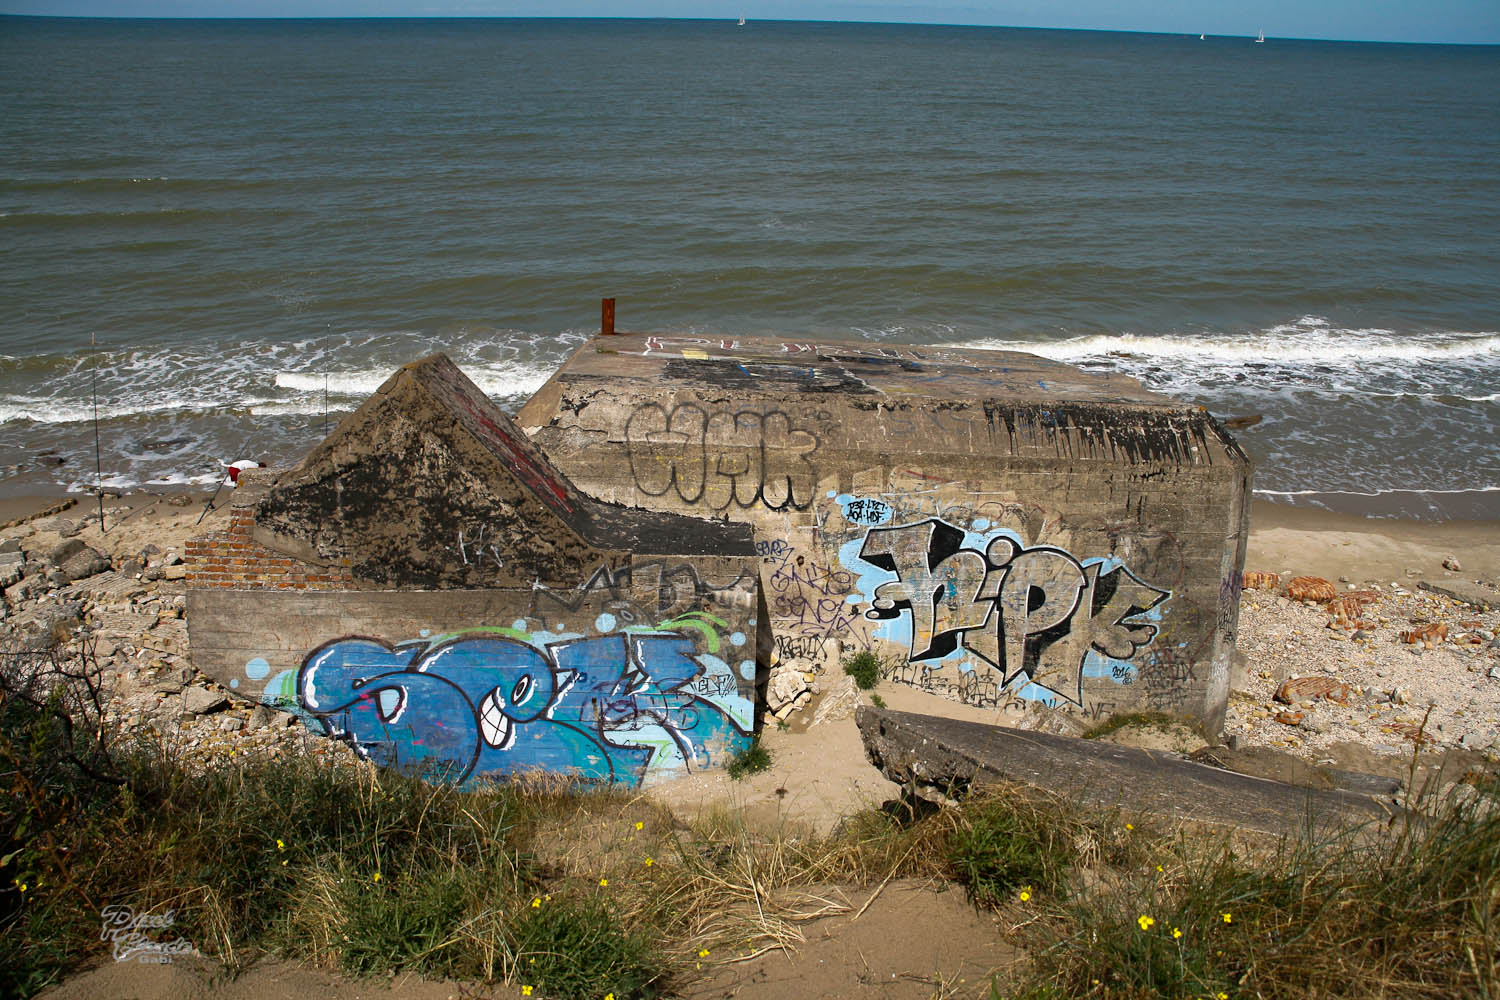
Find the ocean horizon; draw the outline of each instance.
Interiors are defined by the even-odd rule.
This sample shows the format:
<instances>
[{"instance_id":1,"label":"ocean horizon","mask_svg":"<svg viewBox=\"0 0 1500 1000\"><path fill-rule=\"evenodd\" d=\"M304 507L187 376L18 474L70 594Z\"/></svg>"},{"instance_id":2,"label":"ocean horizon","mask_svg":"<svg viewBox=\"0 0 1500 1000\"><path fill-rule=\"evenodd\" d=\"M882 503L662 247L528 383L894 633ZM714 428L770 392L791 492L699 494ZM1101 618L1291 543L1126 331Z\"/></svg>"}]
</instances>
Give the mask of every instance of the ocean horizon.
<instances>
[{"instance_id":1,"label":"ocean horizon","mask_svg":"<svg viewBox=\"0 0 1500 1000\"><path fill-rule=\"evenodd\" d=\"M587 19L111 20L0 18L0 491L13 496L95 488L94 407L97 399L102 481L110 489L214 483L222 460L297 461L338 420L403 363L442 350L512 412L597 326L600 297L616 297L622 330L1025 350L1093 371L1115 371L1223 417L1261 417L1235 435L1256 460L1256 494L1285 503L1432 520L1500 515L1500 48L894 24Z\"/></svg>"}]
</instances>

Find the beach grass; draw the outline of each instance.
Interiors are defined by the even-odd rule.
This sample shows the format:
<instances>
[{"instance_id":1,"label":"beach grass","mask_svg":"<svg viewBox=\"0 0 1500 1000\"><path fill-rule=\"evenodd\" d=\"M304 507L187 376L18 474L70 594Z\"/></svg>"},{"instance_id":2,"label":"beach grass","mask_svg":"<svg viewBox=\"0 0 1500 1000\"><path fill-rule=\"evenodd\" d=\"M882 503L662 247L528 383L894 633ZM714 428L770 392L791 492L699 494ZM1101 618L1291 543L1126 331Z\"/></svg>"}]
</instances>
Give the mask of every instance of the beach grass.
<instances>
[{"instance_id":1,"label":"beach grass","mask_svg":"<svg viewBox=\"0 0 1500 1000\"><path fill-rule=\"evenodd\" d=\"M1468 786L1391 824L1320 837L1294 832L1272 841L1170 826L1015 787L988 790L942 807L914 799L856 813L823 837L786 826L756 829L736 809L712 808L688 823L639 793L538 779L460 790L361 765L334 766L308 757L229 759L212 771L190 769L155 746L119 745L87 772L70 762L70 735L49 709L9 697L0 703L0 925L12 958L0 968L0 995L28 996L111 951L101 936L101 912L112 905L173 920L157 939L179 938L234 970L263 954L288 956L362 977L407 972L531 988L534 997L663 997L718 963L800 945L808 921L855 911L854 901L898 878L964 887L974 904L990 911L1027 958L994 973L995 997L1439 997L1500 995L1500 817L1494 788Z\"/></svg>"}]
</instances>

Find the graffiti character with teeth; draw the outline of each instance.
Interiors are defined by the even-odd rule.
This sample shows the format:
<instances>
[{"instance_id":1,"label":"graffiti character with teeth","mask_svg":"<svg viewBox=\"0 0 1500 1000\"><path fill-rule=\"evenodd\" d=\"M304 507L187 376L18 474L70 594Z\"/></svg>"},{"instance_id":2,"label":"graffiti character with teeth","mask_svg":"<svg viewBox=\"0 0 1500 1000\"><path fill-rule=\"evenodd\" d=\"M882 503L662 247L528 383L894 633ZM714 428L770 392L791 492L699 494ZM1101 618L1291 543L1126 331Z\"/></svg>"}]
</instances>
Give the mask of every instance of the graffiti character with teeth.
<instances>
[{"instance_id":1,"label":"graffiti character with teeth","mask_svg":"<svg viewBox=\"0 0 1500 1000\"><path fill-rule=\"evenodd\" d=\"M328 643L307 657L297 678L300 705L322 721L330 736L348 740L374 762L426 777L462 782L476 776L498 776L540 769L607 781L615 777L610 753L588 733L549 717L560 695L558 680L546 658L532 647L507 638L456 638L429 649L423 642L392 647L376 639L350 638ZM525 743L525 754L511 754L519 739Z\"/></svg>"},{"instance_id":2,"label":"graffiti character with teeth","mask_svg":"<svg viewBox=\"0 0 1500 1000\"><path fill-rule=\"evenodd\" d=\"M297 676L298 701L332 736L349 741L369 760L428 778L462 781L540 770L591 780L640 784L648 768L693 770L713 764L749 735L714 703L690 692L689 684L705 670L693 655L693 643L679 635L628 633L552 643L544 652L524 642L488 633L467 633L436 641L389 645L375 638L351 637L328 643L308 654Z\"/></svg>"}]
</instances>

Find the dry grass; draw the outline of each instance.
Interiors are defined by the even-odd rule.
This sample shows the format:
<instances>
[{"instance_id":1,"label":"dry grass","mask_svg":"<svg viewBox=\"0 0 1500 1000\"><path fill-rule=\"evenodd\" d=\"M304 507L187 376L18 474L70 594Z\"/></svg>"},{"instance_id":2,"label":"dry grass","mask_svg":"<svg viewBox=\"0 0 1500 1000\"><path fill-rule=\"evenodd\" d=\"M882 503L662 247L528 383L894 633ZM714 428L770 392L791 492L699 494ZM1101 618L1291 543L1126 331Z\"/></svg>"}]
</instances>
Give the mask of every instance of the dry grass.
<instances>
[{"instance_id":1,"label":"dry grass","mask_svg":"<svg viewBox=\"0 0 1500 1000\"><path fill-rule=\"evenodd\" d=\"M702 966L800 946L807 922L867 905L893 878L963 883L975 901L999 910L1032 960L994 992L1015 997L1500 997L1500 814L1493 789L1472 789L1431 805L1424 818L1390 831L1357 830L1324 840L1292 835L1273 845L1183 827L1169 828L1018 789L994 789L956 806L865 810L824 838L784 825L752 827L738 810L710 810L689 824L637 793L535 779L462 792L366 767L331 768L306 760L256 761L196 774L161 754L114 752L109 765L122 784L99 783L52 751L60 733L51 716L21 702L0 702L0 797L5 875L0 924L14 957L0 971L0 994L27 996L108 946L99 941L99 909L113 902L144 912L177 911L175 932L233 968L258 952L277 952L363 975L402 971L534 986L536 996L656 997Z\"/></svg>"}]
</instances>

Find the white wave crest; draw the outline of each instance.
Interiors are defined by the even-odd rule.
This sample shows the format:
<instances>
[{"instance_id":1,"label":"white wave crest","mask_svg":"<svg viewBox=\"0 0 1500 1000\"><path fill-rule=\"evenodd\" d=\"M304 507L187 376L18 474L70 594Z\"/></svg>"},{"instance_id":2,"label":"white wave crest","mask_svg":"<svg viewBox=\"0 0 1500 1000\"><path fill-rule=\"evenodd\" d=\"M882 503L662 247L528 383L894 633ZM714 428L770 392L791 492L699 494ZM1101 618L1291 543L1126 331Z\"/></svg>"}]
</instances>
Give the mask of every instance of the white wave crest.
<instances>
[{"instance_id":1,"label":"white wave crest","mask_svg":"<svg viewBox=\"0 0 1500 1000\"><path fill-rule=\"evenodd\" d=\"M1446 495L1459 496L1463 495L1500 492L1500 484L1459 489L1391 488L1368 491L1329 489L1279 490L1255 488L1251 491L1258 495L1277 497L1312 496L1334 495L1339 496L1375 497L1410 494L1415 495Z\"/></svg>"},{"instance_id":2,"label":"white wave crest","mask_svg":"<svg viewBox=\"0 0 1500 1000\"><path fill-rule=\"evenodd\" d=\"M464 373L489 396L507 397L533 393L551 376L553 369L523 363L499 367L464 366ZM379 388L391 375L389 370L328 374L328 392L348 396L367 396ZM276 387L297 391L321 394L324 390L324 375L315 373L281 372L275 376ZM289 412L313 412L293 410Z\"/></svg>"},{"instance_id":3,"label":"white wave crest","mask_svg":"<svg viewBox=\"0 0 1500 1000\"><path fill-rule=\"evenodd\" d=\"M274 384L279 388L305 392L323 393L326 389L330 393L361 396L369 395L379 388L392 374L389 370L332 374L285 372L276 373Z\"/></svg>"},{"instance_id":4,"label":"white wave crest","mask_svg":"<svg viewBox=\"0 0 1500 1000\"><path fill-rule=\"evenodd\" d=\"M0 396L0 424L22 420L48 424L59 424L92 421L95 415L94 405L87 401L48 399L32 397ZM221 400L158 399L154 400L140 400L124 405L114 401L101 401L97 416L102 420L139 415L177 412L188 413L203 413L226 408L227 404Z\"/></svg>"},{"instance_id":5,"label":"white wave crest","mask_svg":"<svg viewBox=\"0 0 1500 1000\"><path fill-rule=\"evenodd\" d=\"M980 339L950 346L962 348L1020 351L1070 363L1125 356L1153 360L1187 360L1203 364L1248 362L1356 366L1377 362L1453 361L1463 359L1500 360L1500 333L1453 333L1403 337L1378 329L1346 330L1296 324L1244 335L1184 336L1121 334L1090 335L1061 341L1046 342Z\"/></svg>"}]
</instances>

